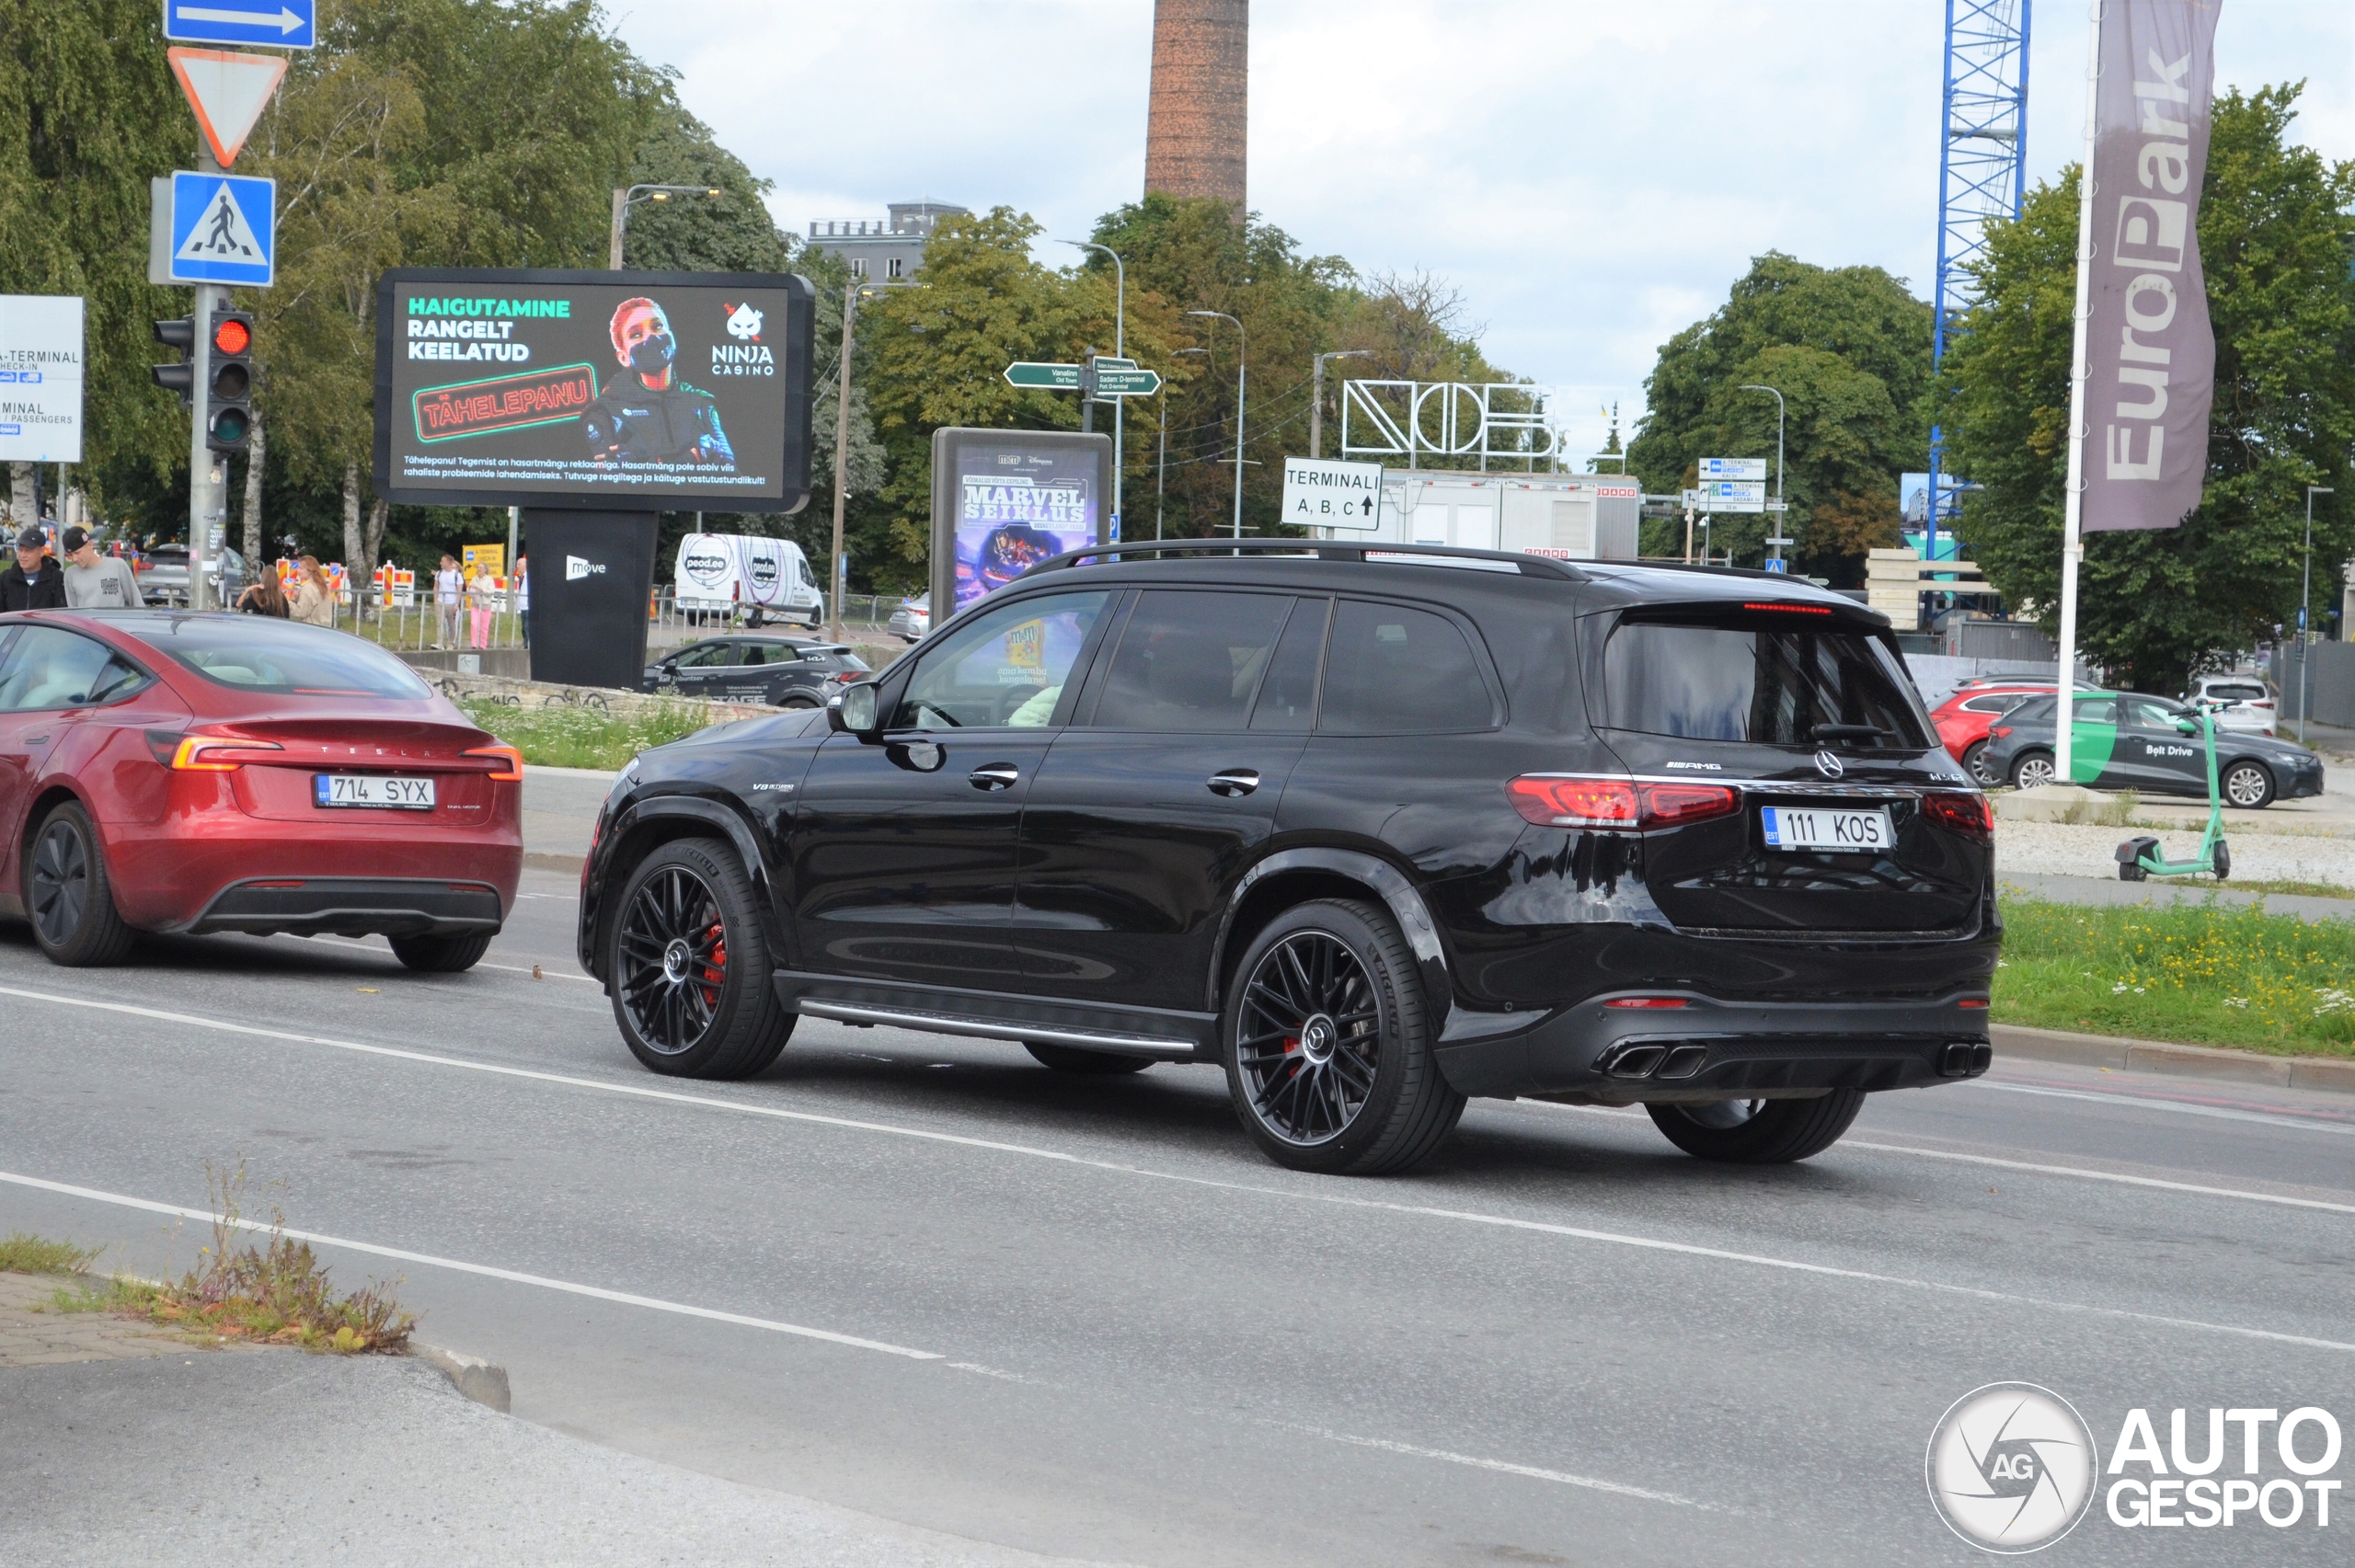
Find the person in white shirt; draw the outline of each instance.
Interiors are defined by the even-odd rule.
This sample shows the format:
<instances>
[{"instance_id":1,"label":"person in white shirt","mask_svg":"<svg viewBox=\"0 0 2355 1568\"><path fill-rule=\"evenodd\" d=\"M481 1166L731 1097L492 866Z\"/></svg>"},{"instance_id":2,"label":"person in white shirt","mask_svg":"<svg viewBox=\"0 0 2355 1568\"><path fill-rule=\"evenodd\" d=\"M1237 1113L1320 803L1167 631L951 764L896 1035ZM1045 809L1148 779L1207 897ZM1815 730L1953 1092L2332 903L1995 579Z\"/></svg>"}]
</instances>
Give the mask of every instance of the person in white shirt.
<instances>
[{"instance_id":1,"label":"person in white shirt","mask_svg":"<svg viewBox=\"0 0 2355 1568\"><path fill-rule=\"evenodd\" d=\"M61 542L67 562L63 574L68 608L114 609L142 607L144 600L130 564L120 557L101 555L86 529L74 524L63 531Z\"/></svg>"},{"instance_id":2,"label":"person in white shirt","mask_svg":"<svg viewBox=\"0 0 2355 1568\"><path fill-rule=\"evenodd\" d=\"M455 647L460 637L464 578L456 559L445 553L434 578L434 591L440 635L436 647Z\"/></svg>"}]
</instances>

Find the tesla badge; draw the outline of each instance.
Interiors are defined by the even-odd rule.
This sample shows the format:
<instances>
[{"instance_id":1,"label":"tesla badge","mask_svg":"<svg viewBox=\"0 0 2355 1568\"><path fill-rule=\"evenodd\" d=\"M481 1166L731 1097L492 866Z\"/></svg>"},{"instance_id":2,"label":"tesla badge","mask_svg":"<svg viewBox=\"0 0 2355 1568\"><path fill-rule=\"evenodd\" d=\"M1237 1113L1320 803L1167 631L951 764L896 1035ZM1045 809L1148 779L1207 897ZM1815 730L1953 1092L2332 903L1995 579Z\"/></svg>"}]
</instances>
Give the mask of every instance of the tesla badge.
<instances>
[{"instance_id":1,"label":"tesla badge","mask_svg":"<svg viewBox=\"0 0 2355 1568\"><path fill-rule=\"evenodd\" d=\"M1828 750L1819 750L1814 759L1817 767L1827 779L1838 779L1844 774L1844 766L1840 758Z\"/></svg>"}]
</instances>

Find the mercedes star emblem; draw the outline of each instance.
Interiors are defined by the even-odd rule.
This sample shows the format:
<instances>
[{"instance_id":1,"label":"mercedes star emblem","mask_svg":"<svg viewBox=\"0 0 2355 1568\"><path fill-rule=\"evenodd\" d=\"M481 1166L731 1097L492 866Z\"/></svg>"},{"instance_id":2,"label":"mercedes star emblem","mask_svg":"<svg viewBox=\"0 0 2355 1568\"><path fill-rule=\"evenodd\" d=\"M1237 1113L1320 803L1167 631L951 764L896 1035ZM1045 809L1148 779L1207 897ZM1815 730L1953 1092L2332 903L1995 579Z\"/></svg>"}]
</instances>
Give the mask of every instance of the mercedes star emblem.
<instances>
[{"instance_id":1,"label":"mercedes star emblem","mask_svg":"<svg viewBox=\"0 0 2355 1568\"><path fill-rule=\"evenodd\" d=\"M1821 773L1827 778L1835 779L1842 777L1844 773L1844 766L1840 758L1829 750L1819 750L1815 755L1814 761Z\"/></svg>"}]
</instances>

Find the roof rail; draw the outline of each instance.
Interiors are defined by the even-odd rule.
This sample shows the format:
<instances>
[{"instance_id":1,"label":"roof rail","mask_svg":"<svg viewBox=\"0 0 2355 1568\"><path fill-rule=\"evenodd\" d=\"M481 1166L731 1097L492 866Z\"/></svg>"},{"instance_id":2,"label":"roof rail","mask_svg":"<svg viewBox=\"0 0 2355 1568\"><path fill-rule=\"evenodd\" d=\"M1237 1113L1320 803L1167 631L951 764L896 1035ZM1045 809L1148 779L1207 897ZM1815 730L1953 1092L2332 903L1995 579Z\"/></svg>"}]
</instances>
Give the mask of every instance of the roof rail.
<instances>
[{"instance_id":1,"label":"roof rail","mask_svg":"<svg viewBox=\"0 0 2355 1568\"><path fill-rule=\"evenodd\" d=\"M1686 572L1776 580L1786 585L1795 582L1809 582L1807 578L1757 568L1748 568L1652 558L1614 558L1596 564L1606 567Z\"/></svg>"},{"instance_id":2,"label":"roof rail","mask_svg":"<svg viewBox=\"0 0 2355 1568\"><path fill-rule=\"evenodd\" d=\"M1371 556L1430 556L1438 561L1477 560L1512 567L1522 575L1568 581L1591 581L1585 573L1558 559L1519 553L1391 542L1360 542L1306 539L1194 539L1144 542L1123 542L1064 553L1034 565L1024 576L1093 561L1108 563L1123 557L1173 555L1286 555L1362 561Z\"/></svg>"}]
</instances>

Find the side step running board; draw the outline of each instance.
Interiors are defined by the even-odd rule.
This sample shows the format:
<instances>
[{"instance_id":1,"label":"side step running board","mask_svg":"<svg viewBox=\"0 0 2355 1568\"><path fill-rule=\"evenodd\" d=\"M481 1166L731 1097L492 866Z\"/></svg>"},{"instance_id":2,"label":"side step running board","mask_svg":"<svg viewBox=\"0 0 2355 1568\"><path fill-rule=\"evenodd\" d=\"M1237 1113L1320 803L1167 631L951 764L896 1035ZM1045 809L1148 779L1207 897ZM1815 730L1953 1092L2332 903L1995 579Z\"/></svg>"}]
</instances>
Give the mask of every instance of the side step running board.
<instances>
[{"instance_id":1,"label":"side step running board","mask_svg":"<svg viewBox=\"0 0 2355 1568\"><path fill-rule=\"evenodd\" d=\"M1194 1043L1184 1038L1100 1032L1034 1023L1025 1023L956 1014L879 1007L867 1004L804 997L794 1003L800 1013L858 1024L879 1024L939 1034L1057 1045L1169 1060L1189 1060L1196 1057Z\"/></svg>"}]
</instances>

